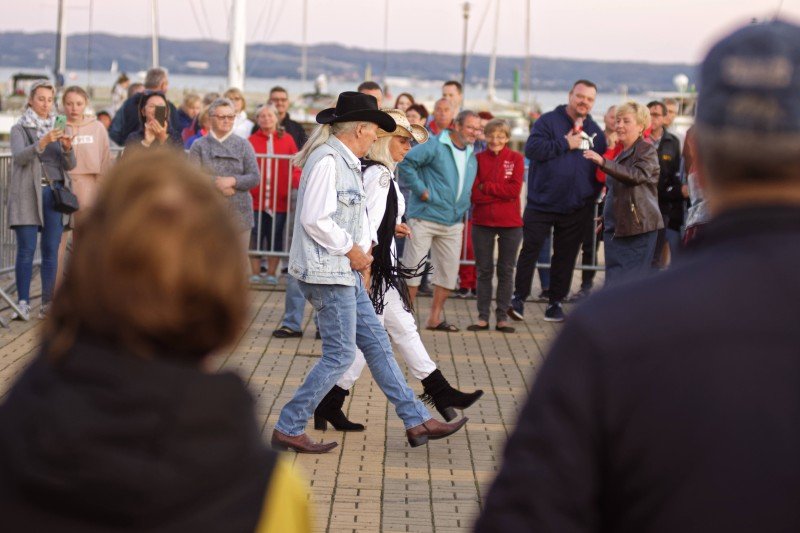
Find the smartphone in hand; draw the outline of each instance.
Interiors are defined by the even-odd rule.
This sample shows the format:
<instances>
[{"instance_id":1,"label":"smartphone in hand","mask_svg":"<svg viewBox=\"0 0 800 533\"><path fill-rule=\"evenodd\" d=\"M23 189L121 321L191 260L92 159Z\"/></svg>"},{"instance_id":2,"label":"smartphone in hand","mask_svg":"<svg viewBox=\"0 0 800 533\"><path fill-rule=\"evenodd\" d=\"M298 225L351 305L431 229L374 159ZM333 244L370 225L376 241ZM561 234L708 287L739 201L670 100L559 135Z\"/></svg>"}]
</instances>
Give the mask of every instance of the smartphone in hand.
<instances>
[{"instance_id":1,"label":"smartphone in hand","mask_svg":"<svg viewBox=\"0 0 800 533\"><path fill-rule=\"evenodd\" d=\"M65 130L67 121L67 119L65 115L57 115L55 119L54 128L54 129L59 130Z\"/></svg>"},{"instance_id":2,"label":"smartphone in hand","mask_svg":"<svg viewBox=\"0 0 800 533\"><path fill-rule=\"evenodd\" d=\"M155 106L154 113L154 118L162 127L166 127L167 113L167 106Z\"/></svg>"}]
</instances>

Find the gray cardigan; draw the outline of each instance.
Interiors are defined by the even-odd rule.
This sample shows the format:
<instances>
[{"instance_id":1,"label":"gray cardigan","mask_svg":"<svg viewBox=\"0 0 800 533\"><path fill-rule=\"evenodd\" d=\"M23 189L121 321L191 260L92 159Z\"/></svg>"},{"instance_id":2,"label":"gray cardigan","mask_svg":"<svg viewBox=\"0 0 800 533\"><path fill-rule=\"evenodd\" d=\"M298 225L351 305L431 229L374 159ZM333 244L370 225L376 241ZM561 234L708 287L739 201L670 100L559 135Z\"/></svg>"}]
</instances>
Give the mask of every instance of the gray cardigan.
<instances>
[{"instance_id":1,"label":"gray cardigan","mask_svg":"<svg viewBox=\"0 0 800 533\"><path fill-rule=\"evenodd\" d=\"M36 149L35 143L31 145L23 125L17 124L12 127L10 134L10 146L12 154L12 169L8 197L8 222L10 227L22 225L43 225L42 186L41 187L42 167ZM67 171L73 169L76 165L75 151L64 152L59 142L53 142L48 145L41 157L53 162L59 161L64 172L66 188L70 188L70 180ZM27 128L32 138L36 140L36 132L34 128ZM69 217L65 215L64 222L66 223Z\"/></svg>"},{"instance_id":2,"label":"gray cardigan","mask_svg":"<svg viewBox=\"0 0 800 533\"><path fill-rule=\"evenodd\" d=\"M238 228L242 231L250 230L254 224L252 197L249 191L258 185L260 176L254 150L249 142L235 135L231 135L221 143L210 134L195 141L190 148L189 155L190 160L197 162L208 172L213 176L231 176L236 179L235 192L232 196L228 197L230 211L233 216Z\"/></svg>"}]
</instances>

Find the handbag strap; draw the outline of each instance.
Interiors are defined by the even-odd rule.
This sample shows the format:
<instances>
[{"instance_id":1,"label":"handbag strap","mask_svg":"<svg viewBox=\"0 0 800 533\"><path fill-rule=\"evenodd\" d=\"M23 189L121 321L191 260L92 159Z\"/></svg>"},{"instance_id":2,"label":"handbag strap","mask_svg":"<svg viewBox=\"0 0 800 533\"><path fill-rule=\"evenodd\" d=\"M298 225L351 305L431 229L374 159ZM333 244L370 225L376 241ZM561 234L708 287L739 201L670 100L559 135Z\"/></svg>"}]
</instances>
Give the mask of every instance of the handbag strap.
<instances>
[{"instance_id":1,"label":"handbag strap","mask_svg":"<svg viewBox=\"0 0 800 533\"><path fill-rule=\"evenodd\" d=\"M42 172L44 178L52 189L54 188L52 180L50 180L44 167L44 163L41 158L41 153L34 147L36 154L38 160L39 160ZM34 146L36 143L29 131L27 127L22 126L23 131L30 142L30 146Z\"/></svg>"}]
</instances>

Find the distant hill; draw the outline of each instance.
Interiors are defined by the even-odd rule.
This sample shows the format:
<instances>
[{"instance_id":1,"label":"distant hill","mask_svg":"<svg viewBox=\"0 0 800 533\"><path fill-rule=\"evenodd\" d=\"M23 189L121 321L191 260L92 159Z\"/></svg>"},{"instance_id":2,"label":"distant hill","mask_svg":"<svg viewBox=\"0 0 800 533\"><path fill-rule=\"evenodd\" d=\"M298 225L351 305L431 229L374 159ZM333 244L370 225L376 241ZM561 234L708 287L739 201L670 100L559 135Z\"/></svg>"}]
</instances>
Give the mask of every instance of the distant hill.
<instances>
[{"instance_id":1,"label":"distant hill","mask_svg":"<svg viewBox=\"0 0 800 533\"><path fill-rule=\"evenodd\" d=\"M635 62L605 62L535 57L531 58L532 88L539 90L567 90L576 79L585 78L595 81L602 91L618 91L625 86L631 94L651 90L673 90L672 78L679 73L685 73L693 80L696 66L687 64L666 64ZM160 64L174 73L191 74L226 75L228 44L217 41L160 39ZM384 52L342 46L334 44L322 44L308 47L309 78L324 72L328 76L356 81L361 79L368 64L377 76L383 72ZM91 36L92 48L91 67L95 70L108 70L115 59L121 71L134 72L147 69L150 59L150 39L143 37L124 37L98 33ZM10 67L53 68L56 36L52 33L2 32L0 36L0 65ZM387 70L390 76L435 80L458 78L460 70L460 55L453 54L393 51L388 53ZM291 44L253 44L246 47L247 75L264 78L286 77L299 78L301 47ZM70 70L83 70L87 68L89 36L85 33L67 37L67 64ZM498 87L512 87L514 69L524 72L524 57L498 56L496 74ZM485 83L489 64L489 55L473 55L470 60L466 77L470 83ZM205 61L210 68L201 71L186 64L193 61Z\"/></svg>"}]
</instances>

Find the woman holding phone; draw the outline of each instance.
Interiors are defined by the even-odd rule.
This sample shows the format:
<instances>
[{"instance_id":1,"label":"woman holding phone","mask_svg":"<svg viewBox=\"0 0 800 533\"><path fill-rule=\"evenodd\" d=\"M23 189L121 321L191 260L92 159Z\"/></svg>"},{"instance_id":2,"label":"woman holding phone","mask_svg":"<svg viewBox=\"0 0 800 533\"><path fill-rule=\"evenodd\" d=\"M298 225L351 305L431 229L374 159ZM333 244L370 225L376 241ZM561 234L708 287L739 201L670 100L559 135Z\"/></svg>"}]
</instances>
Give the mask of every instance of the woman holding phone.
<instances>
[{"instance_id":1,"label":"woman holding phone","mask_svg":"<svg viewBox=\"0 0 800 533\"><path fill-rule=\"evenodd\" d=\"M65 133L63 128L56 128L56 118L54 114L55 87L48 81L39 81L32 85L24 114L11 129L10 144L12 155L12 170L8 194L8 221L16 236L17 250L15 269L16 282L19 299L14 317L27 321L30 317L30 289L34 257L38 235L41 231L41 253L42 305L39 315L43 318L52 299L55 285L58 259L58 249L64 226L63 215L55 209L53 188L69 188L69 178L67 171L76 167L76 159L71 140Z\"/></svg>"},{"instance_id":2,"label":"woman holding phone","mask_svg":"<svg viewBox=\"0 0 800 533\"><path fill-rule=\"evenodd\" d=\"M164 146L171 146L180 147L170 134L169 124L169 109L164 93L154 91L141 98L139 105L140 128L129 135L126 140L123 155L130 149L137 149Z\"/></svg>"},{"instance_id":3,"label":"woman holding phone","mask_svg":"<svg viewBox=\"0 0 800 533\"><path fill-rule=\"evenodd\" d=\"M633 101L617 106L615 126L618 139L622 146L622 150L613 161L591 150L584 151L584 157L598 165L599 169L606 174L606 186L608 190L605 202L603 217L604 231L603 235L606 264L606 286L652 274L651 261L655 250L658 230L663 229L664 223L659 209L657 188L660 169L657 148L643 139L643 133L650 122L649 108Z\"/></svg>"}]
</instances>

